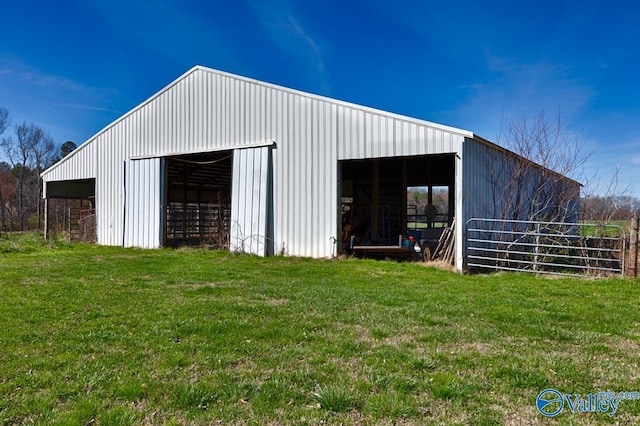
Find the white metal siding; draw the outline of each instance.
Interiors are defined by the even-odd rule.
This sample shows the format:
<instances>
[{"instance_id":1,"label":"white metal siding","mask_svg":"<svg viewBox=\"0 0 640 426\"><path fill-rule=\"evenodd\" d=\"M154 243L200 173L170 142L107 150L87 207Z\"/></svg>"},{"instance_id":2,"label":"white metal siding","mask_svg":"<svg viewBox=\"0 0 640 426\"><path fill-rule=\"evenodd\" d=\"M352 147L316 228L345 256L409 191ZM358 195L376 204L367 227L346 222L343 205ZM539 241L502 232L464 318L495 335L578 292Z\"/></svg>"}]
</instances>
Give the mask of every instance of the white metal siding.
<instances>
[{"instance_id":1,"label":"white metal siding","mask_svg":"<svg viewBox=\"0 0 640 426\"><path fill-rule=\"evenodd\" d=\"M127 125L113 127L99 136L96 141L98 158L96 184L96 230L98 243L106 245L124 245L124 228L125 162L128 158Z\"/></svg>"},{"instance_id":2,"label":"white metal siding","mask_svg":"<svg viewBox=\"0 0 640 426\"><path fill-rule=\"evenodd\" d=\"M463 162L463 178L461 183L462 195L462 219L465 221L472 217L492 217L496 208L494 196L497 192L492 189L490 171L490 165L499 160L499 153L489 149L481 143L471 139L467 139L464 143L462 152Z\"/></svg>"},{"instance_id":3,"label":"white metal siding","mask_svg":"<svg viewBox=\"0 0 640 426\"><path fill-rule=\"evenodd\" d=\"M460 151L462 142L465 138L463 131L456 133L419 121L376 112L363 111L352 107L339 106L337 119L338 131L338 159L341 160L439 154L456 153Z\"/></svg>"},{"instance_id":4,"label":"white metal siding","mask_svg":"<svg viewBox=\"0 0 640 426\"><path fill-rule=\"evenodd\" d=\"M158 158L153 159L137 160L128 161L126 169L125 214L124 247L157 248L161 246L162 241L163 200L163 186L164 178L163 173L162 160Z\"/></svg>"},{"instance_id":5,"label":"white metal siding","mask_svg":"<svg viewBox=\"0 0 640 426\"><path fill-rule=\"evenodd\" d=\"M230 244L230 250L244 252L263 256L267 254L267 249L270 242L268 232L269 209L271 200L270 160L271 148L266 147L247 149L238 149L234 151L233 161L232 184Z\"/></svg>"},{"instance_id":6,"label":"white metal siding","mask_svg":"<svg viewBox=\"0 0 640 426\"><path fill-rule=\"evenodd\" d=\"M96 165L97 157L95 153L96 145L89 143L79 147L58 163L51 168L44 172L42 177L46 181L57 181L77 179L87 179L96 177Z\"/></svg>"},{"instance_id":7,"label":"white metal siding","mask_svg":"<svg viewBox=\"0 0 640 426\"><path fill-rule=\"evenodd\" d=\"M183 153L242 148L271 139L276 141L278 147L273 150L273 203L274 219L273 240L275 252L300 256L326 257L336 253L332 237L338 237L338 195L337 160L449 153L458 153L465 136L472 137L468 132L255 81L212 70L196 67L102 131L81 147L85 155L75 154L73 164L67 160L42 174L45 180L63 180L96 177L97 236L99 244L124 245L125 201L124 164L133 157L157 157Z\"/></svg>"},{"instance_id":8,"label":"white metal siding","mask_svg":"<svg viewBox=\"0 0 640 426\"><path fill-rule=\"evenodd\" d=\"M273 104L274 110L281 112L272 118L278 147L274 152L274 190L275 218L274 241L276 252L290 255L320 257L327 257L333 254L333 237L337 237L338 224L337 219L337 142L336 133L337 127L335 117L337 107L329 103L288 93L280 93Z\"/></svg>"}]
</instances>

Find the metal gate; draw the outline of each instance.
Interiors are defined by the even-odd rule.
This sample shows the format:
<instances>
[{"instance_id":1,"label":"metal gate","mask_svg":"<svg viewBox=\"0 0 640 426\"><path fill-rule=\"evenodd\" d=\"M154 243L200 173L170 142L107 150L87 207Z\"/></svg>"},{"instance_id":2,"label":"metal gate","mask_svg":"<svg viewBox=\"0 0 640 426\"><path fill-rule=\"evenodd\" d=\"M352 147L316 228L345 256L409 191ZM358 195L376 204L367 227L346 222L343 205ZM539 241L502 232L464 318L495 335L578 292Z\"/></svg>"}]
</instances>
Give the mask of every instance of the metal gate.
<instances>
[{"instance_id":1,"label":"metal gate","mask_svg":"<svg viewBox=\"0 0 640 426\"><path fill-rule=\"evenodd\" d=\"M497 270L529 272L538 274L589 275L624 275L625 232L621 226L613 225L574 223L526 221L472 218L467 221L466 232L466 267L468 271L481 270Z\"/></svg>"}]
</instances>

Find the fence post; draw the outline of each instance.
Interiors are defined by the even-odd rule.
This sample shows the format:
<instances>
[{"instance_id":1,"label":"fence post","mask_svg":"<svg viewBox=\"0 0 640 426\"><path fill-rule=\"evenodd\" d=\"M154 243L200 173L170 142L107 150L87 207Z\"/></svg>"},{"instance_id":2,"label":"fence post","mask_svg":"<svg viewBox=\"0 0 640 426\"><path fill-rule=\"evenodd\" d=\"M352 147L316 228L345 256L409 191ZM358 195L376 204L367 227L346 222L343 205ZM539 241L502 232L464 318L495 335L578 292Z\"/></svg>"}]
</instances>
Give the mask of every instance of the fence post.
<instances>
[{"instance_id":1,"label":"fence post","mask_svg":"<svg viewBox=\"0 0 640 426\"><path fill-rule=\"evenodd\" d=\"M538 222L536 225L535 235L535 239L534 256L533 271L538 271L539 254L540 236L540 225Z\"/></svg>"},{"instance_id":2,"label":"fence post","mask_svg":"<svg viewBox=\"0 0 640 426\"><path fill-rule=\"evenodd\" d=\"M630 255L629 262L629 272L632 277L638 277L638 234L639 230L640 218L634 216L631 220L630 244L629 251Z\"/></svg>"}]
</instances>

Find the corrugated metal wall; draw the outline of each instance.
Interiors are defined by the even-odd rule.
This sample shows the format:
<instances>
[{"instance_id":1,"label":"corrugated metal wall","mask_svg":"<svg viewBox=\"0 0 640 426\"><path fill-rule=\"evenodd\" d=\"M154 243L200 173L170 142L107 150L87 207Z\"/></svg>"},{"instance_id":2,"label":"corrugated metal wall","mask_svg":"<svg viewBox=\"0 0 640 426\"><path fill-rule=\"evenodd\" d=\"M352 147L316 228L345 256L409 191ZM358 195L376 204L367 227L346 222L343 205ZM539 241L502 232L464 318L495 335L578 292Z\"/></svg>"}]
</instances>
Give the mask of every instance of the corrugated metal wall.
<instances>
[{"instance_id":1,"label":"corrugated metal wall","mask_svg":"<svg viewBox=\"0 0 640 426\"><path fill-rule=\"evenodd\" d=\"M543 173L541 168L535 164L524 161L511 152L504 152L488 147L480 141L469 139L464 142L463 155L464 159L463 198L464 215L468 218L472 217L531 220L528 200L533 196L540 197L543 183L546 189L558 182L564 182L568 188L575 188L574 194L576 207L579 200L579 184L550 171L543 172L547 177L543 179ZM561 193L562 189L555 190L555 185L549 194L553 197L551 205L558 205L553 203L556 194ZM516 177L521 186L514 187L513 182ZM520 204L516 204L513 200L519 194ZM517 217L510 216L517 213L516 209L522 213Z\"/></svg>"},{"instance_id":2,"label":"corrugated metal wall","mask_svg":"<svg viewBox=\"0 0 640 426\"><path fill-rule=\"evenodd\" d=\"M338 122L339 160L374 158L454 153L459 152L465 135L472 136L462 131L455 132L419 121L393 115L341 106L338 110Z\"/></svg>"},{"instance_id":3,"label":"corrugated metal wall","mask_svg":"<svg viewBox=\"0 0 640 426\"><path fill-rule=\"evenodd\" d=\"M277 146L273 151L273 198L274 220L273 239L275 253L317 257L330 256L335 252L332 237L338 237L338 160L449 153L458 153L465 136L473 136L467 132L283 88L200 67L196 67L141 105L105 129L80 148L86 155L74 155L74 164L64 162L42 174L45 180L75 179L81 177L75 171L81 170L82 177L96 177L97 238L100 244L122 245L124 240L125 192L124 163L133 157L155 157L228 148L235 149L275 139Z\"/></svg>"},{"instance_id":4,"label":"corrugated metal wall","mask_svg":"<svg viewBox=\"0 0 640 426\"><path fill-rule=\"evenodd\" d=\"M268 253L272 253L272 241L269 234L270 228L268 221L272 218L270 213L272 192L271 169L271 147L260 147L247 149L235 149L233 158L230 242L230 250L249 253L264 256Z\"/></svg>"},{"instance_id":5,"label":"corrugated metal wall","mask_svg":"<svg viewBox=\"0 0 640 426\"><path fill-rule=\"evenodd\" d=\"M505 161L505 155L494 149L489 149L484 143L471 139L466 139L463 145L462 156L462 164L461 196L459 200L461 215L456 225L460 225L456 236L458 241L464 242L464 244L458 244L458 268L463 268L463 260L466 255L466 224L467 220L475 217L492 218L498 217L502 207L500 201L502 190L506 187L507 182L494 186L499 171L495 169Z\"/></svg>"},{"instance_id":6,"label":"corrugated metal wall","mask_svg":"<svg viewBox=\"0 0 640 426\"><path fill-rule=\"evenodd\" d=\"M161 246L163 237L162 235L164 215L164 203L163 199L164 193L164 161L159 158L136 160L127 161L125 178L126 182L125 198L124 247L157 248Z\"/></svg>"},{"instance_id":7,"label":"corrugated metal wall","mask_svg":"<svg viewBox=\"0 0 640 426\"><path fill-rule=\"evenodd\" d=\"M274 238L275 252L284 254L319 257L332 255L332 238L337 232L337 178L335 106L325 102L289 93L274 93L273 107L278 113L271 118L277 146L273 152L274 160Z\"/></svg>"},{"instance_id":8,"label":"corrugated metal wall","mask_svg":"<svg viewBox=\"0 0 640 426\"><path fill-rule=\"evenodd\" d=\"M76 179L84 179L95 178L97 173L96 166L97 162L96 149L96 144L89 143L79 147L61 161L43 173L43 177L48 181L56 181Z\"/></svg>"},{"instance_id":9,"label":"corrugated metal wall","mask_svg":"<svg viewBox=\"0 0 640 426\"><path fill-rule=\"evenodd\" d=\"M496 192L492 186L491 166L498 158L499 153L492 150L488 150L483 144L472 139L467 139L464 143L462 153L463 163L462 161L461 202L461 209L462 215L466 220L473 217L493 217L496 207Z\"/></svg>"}]
</instances>

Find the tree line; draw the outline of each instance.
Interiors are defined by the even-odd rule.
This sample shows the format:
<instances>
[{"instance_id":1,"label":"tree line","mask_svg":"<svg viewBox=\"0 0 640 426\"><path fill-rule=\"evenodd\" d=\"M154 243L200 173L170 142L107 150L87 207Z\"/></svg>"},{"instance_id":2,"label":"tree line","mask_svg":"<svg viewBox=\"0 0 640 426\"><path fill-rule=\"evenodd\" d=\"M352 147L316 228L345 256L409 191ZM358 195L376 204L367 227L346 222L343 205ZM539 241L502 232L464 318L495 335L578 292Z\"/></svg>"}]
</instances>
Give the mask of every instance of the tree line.
<instances>
[{"instance_id":1,"label":"tree line","mask_svg":"<svg viewBox=\"0 0 640 426\"><path fill-rule=\"evenodd\" d=\"M581 198L580 210L581 214L584 219L602 221L606 222L611 221L625 221L635 217L640 217L640 199L629 195L607 195L603 196L585 196Z\"/></svg>"},{"instance_id":2,"label":"tree line","mask_svg":"<svg viewBox=\"0 0 640 426\"><path fill-rule=\"evenodd\" d=\"M8 109L0 108L0 184L0 231L24 231L38 229L42 229L43 223L42 181L40 175L44 170L62 159L76 148L76 144L71 141L58 145L46 131L36 124L24 122L18 123L12 123Z\"/></svg>"}]
</instances>

